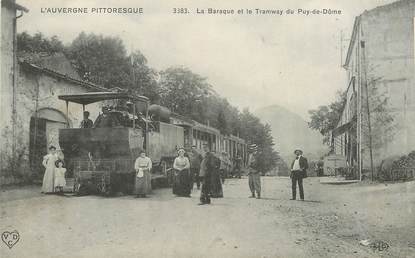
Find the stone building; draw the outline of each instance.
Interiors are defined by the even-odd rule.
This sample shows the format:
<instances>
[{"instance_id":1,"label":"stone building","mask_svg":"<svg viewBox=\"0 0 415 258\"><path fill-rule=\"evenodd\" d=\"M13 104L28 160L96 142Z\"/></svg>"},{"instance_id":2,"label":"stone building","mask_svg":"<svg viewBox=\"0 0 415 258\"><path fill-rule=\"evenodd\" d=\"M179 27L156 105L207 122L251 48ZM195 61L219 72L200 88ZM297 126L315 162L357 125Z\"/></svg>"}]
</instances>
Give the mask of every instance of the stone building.
<instances>
[{"instance_id":1,"label":"stone building","mask_svg":"<svg viewBox=\"0 0 415 258\"><path fill-rule=\"evenodd\" d=\"M1 84L0 147L0 185L20 182L35 179L40 179L43 173L41 165L42 157L46 154L48 146L53 145L59 149L58 136L58 129L66 126L77 127L82 119L82 105L70 105L66 113L66 103L58 99L58 95L96 91L107 91L106 89L81 80L69 61L62 54L46 55L20 54L18 59L14 42L16 33L16 11L28 11L24 7L17 5L13 1L2 0L1 21L2 30L1 61ZM86 110L90 111L92 120L98 115L100 108L98 104L87 105Z\"/></svg>"},{"instance_id":2,"label":"stone building","mask_svg":"<svg viewBox=\"0 0 415 258\"><path fill-rule=\"evenodd\" d=\"M414 30L415 0L402 0L367 11L356 17L344 67L348 74L346 101L341 118L336 129L332 133L332 142L335 153L346 156L349 165L356 166L360 172L370 167L369 144L369 136L372 135L372 147L375 167L381 160L389 156L406 154L415 149L415 117L414 52ZM369 134L369 112L370 114L371 130Z\"/></svg>"}]
</instances>

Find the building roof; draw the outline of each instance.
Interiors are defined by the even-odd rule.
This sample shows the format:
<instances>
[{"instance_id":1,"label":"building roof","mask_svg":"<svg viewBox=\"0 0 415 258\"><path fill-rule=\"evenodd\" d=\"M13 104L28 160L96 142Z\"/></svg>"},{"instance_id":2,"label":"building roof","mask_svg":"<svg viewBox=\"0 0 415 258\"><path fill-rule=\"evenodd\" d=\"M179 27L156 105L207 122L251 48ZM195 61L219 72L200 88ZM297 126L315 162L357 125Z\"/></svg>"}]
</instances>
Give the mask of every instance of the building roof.
<instances>
[{"instance_id":1,"label":"building roof","mask_svg":"<svg viewBox=\"0 0 415 258\"><path fill-rule=\"evenodd\" d=\"M24 61L28 63L33 64L40 67L49 69L61 74L64 74L72 78L78 80L82 80L78 73L75 69L73 65L65 55L61 52L50 53L46 52L17 51L18 61Z\"/></svg>"},{"instance_id":2,"label":"building roof","mask_svg":"<svg viewBox=\"0 0 415 258\"><path fill-rule=\"evenodd\" d=\"M26 12L30 12L28 11L30 10L25 7L16 3L15 1L9 0L1 0L1 5L7 7L22 11Z\"/></svg>"},{"instance_id":3,"label":"building roof","mask_svg":"<svg viewBox=\"0 0 415 258\"><path fill-rule=\"evenodd\" d=\"M357 37L358 29L360 24L361 16L357 16L354 22L352 34L349 45L345 62L343 66L345 68L347 68L349 64L355 43Z\"/></svg>"},{"instance_id":4,"label":"building roof","mask_svg":"<svg viewBox=\"0 0 415 258\"><path fill-rule=\"evenodd\" d=\"M85 87L95 91L108 91L108 89L104 87L96 85L92 83L73 78L65 74L60 73L51 69L43 67L24 61L19 61L20 65L24 68L28 69L35 72L43 73L56 78Z\"/></svg>"}]
</instances>

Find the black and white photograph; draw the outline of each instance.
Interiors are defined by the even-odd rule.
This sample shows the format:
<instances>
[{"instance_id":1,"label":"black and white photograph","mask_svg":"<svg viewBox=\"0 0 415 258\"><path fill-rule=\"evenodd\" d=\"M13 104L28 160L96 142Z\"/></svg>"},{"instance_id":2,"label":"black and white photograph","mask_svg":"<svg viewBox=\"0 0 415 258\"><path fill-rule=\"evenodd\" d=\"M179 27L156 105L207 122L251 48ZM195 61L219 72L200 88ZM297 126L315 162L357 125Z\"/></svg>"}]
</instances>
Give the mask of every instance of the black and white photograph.
<instances>
[{"instance_id":1,"label":"black and white photograph","mask_svg":"<svg viewBox=\"0 0 415 258\"><path fill-rule=\"evenodd\" d=\"M146 0L1 0L0 145L0 258L94 257L197 258L353 258L415 258L415 0Z\"/></svg>"}]
</instances>

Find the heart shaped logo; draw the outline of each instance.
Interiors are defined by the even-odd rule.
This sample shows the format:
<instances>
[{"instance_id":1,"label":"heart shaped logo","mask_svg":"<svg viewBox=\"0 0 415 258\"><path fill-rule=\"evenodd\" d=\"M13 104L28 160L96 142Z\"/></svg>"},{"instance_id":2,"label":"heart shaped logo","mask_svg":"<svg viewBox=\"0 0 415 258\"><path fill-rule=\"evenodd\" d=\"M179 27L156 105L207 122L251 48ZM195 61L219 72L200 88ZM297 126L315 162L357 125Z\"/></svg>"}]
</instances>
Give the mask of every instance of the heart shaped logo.
<instances>
[{"instance_id":1,"label":"heart shaped logo","mask_svg":"<svg viewBox=\"0 0 415 258\"><path fill-rule=\"evenodd\" d=\"M1 238L2 240L9 248L10 249L19 241L20 237L20 236L17 230L15 230L11 232L6 231L2 233Z\"/></svg>"}]
</instances>

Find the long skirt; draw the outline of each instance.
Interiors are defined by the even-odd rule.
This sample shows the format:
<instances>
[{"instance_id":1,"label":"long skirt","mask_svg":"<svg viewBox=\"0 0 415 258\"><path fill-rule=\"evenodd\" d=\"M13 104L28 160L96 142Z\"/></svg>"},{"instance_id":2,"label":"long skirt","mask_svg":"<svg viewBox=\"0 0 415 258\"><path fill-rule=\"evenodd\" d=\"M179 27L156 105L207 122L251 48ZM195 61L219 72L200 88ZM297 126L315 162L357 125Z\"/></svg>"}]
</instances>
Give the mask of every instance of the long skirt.
<instances>
[{"instance_id":1,"label":"long skirt","mask_svg":"<svg viewBox=\"0 0 415 258\"><path fill-rule=\"evenodd\" d=\"M134 193L135 195L148 194L151 192L151 175L149 171L148 170L144 170L143 173L143 177L139 177L135 176L135 184Z\"/></svg>"},{"instance_id":2,"label":"long skirt","mask_svg":"<svg viewBox=\"0 0 415 258\"><path fill-rule=\"evenodd\" d=\"M220 173L217 169L215 172L214 170L211 176L211 197L214 198L222 198L223 196L222 182L221 180Z\"/></svg>"},{"instance_id":3,"label":"long skirt","mask_svg":"<svg viewBox=\"0 0 415 258\"><path fill-rule=\"evenodd\" d=\"M53 193L54 191L54 180L55 182L54 168L52 167L48 167L47 169L46 167L45 173L43 179L42 188L41 192L44 193Z\"/></svg>"},{"instance_id":4,"label":"long skirt","mask_svg":"<svg viewBox=\"0 0 415 258\"><path fill-rule=\"evenodd\" d=\"M181 171L175 170L173 182L173 194L177 195L178 196L189 196L191 192L192 184L192 177L190 174L189 168Z\"/></svg>"}]
</instances>

